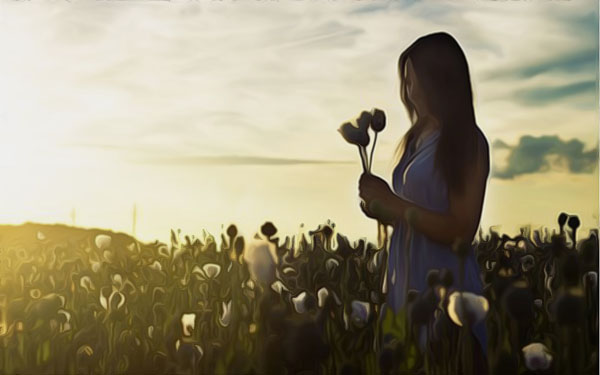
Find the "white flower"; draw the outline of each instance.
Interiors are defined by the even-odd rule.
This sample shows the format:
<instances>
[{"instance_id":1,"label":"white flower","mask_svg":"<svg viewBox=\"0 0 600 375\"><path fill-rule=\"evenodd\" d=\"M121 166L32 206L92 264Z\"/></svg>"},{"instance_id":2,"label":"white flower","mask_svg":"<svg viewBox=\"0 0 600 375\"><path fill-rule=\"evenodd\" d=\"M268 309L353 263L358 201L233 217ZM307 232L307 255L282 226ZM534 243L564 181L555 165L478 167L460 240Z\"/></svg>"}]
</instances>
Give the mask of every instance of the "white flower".
<instances>
[{"instance_id":1,"label":"white flower","mask_svg":"<svg viewBox=\"0 0 600 375\"><path fill-rule=\"evenodd\" d=\"M355 300L351 302L352 313L351 314L351 319L357 326L361 327L365 325L369 318L370 314L370 303L361 301Z\"/></svg>"},{"instance_id":2,"label":"white flower","mask_svg":"<svg viewBox=\"0 0 600 375\"><path fill-rule=\"evenodd\" d=\"M226 303L222 301L223 312L221 316L219 317L219 321L222 326L226 327L230 324L231 318L231 312L232 300L231 300Z\"/></svg>"},{"instance_id":3,"label":"white flower","mask_svg":"<svg viewBox=\"0 0 600 375\"><path fill-rule=\"evenodd\" d=\"M197 265L193 267L192 273L197 273L204 279L214 279L219 275L221 270L221 266L217 264L211 263L207 263L202 266L201 270Z\"/></svg>"},{"instance_id":4,"label":"white flower","mask_svg":"<svg viewBox=\"0 0 600 375\"><path fill-rule=\"evenodd\" d=\"M103 250L109 247L111 243L111 238L109 235L103 234L98 234L95 238L95 243L97 248L101 250Z\"/></svg>"},{"instance_id":5,"label":"white flower","mask_svg":"<svg viewBox=\"0 0 600 375\"><path fill-rule=\"evenodd\" d=\"M525 364L528 369L532 371L547 370L550 366L552 362L552 357L549 352L548 348L544 345L540 343L533 343L521 348L525 359Z\"/></svg>"},{"instance_id":6,"label":"white flower","mask_svg":"<svg viewBox=\"0 0 600 375\"><path fill-rule=\"evenodd\" d=\"M278 280L271 284L271 288L276 292L279 294L281 294L283 290L288 291L290 290L279 280Z\"/></svg>"},{"instance_id":7,"label":"white flower","mask_svg":"<svg viewBox=\"0 0 600 375\"><path fill-rule=\"evenodd\" d=\"M195 327L196 314L194 313L184 313L181 318L181 322L183 327L183 335L186 336L191 336L192 332L190 331L193 331Z\"/></svg>"},{"instance_id":8,"label":"white flower","mask_svg":"<svg viewBox=\"0 0 600 375\"><path fill-rule=\"evenodd\" d=\"M327 288L326 287L322 287L318 290L317 294L318 298L318 305L321 309L324 306L325 302L329 295L329 292Z\"/></svg>"},{"instance_id":9,"label":"white flower","mask_svg":"<svg viewBox=\"0 0 600 375\"><path fill-rule=\"evenodd\" d=\"M325 263L326 268L327 272L330 272L339 266L339 262L336 259L332 258L328 258Z\"/></svg>"},{"instance_id":10,"label":"white flower","mask_svg":"<svg viewBox=\"0 0 600 375\"><path fill-rule=\"evenodd\" d=\"M301 314L305 312L306 312L306 308L304 305L305 299L306 301L307 293L304 291L300 293L297 296L292 298L292 301L294 305L295 310L299 313Z\"/></svg>"},{"instance_id":11,"label":"white flower","mask_svg":"<svg viewBox=\"0 0 600 375\"><path fill-rule=\"evenodd\" d=\"M95 290L95 287L90 277L88 276L82 276L80 280L80 286L88 292L90 292L90 290Z\"/></svg>"},{"instance_id":12,"label":"white flower","mask_svg":"<svg viewBox=\"0 0 600 375\"><path fill-rule=\"evenodd\" d=\"M253 238L251 242L249 242L243 255L245 263L248 263L249 269L252 279L258 282L262 285L269 285L274 280L276 259L275 254L275 245L269 241L261 239Z\"/></svg>"},{"instance_id":13,"label":"white flower","mask_svg":"<svg viewBox=\"0 0 600 375\"><path fill-rule=\"evenodd\" d=\"M155 260L150 266L149 264L149 268L154 269L152 270L162 271L162 267L161 263L157 260Z\"/></svg>"},{"instance_id":14,"label":"white flower","mask_svg":"<svg viewBox=\"0 0 600 375\"><path fill-rule=\"evenodd\" d=\"M471 326L484 319L489 309L489 304L486 298L469 292L458 292L456 291L449 295L448 313L452 321L459 326L461 326L468 321ZM463 303L464 307L465 311L463 311Z\"/></svg>"},{"instance_id":15,"label":"white flower","mask_svg":"<svg viewBox=\"0 0 600 375\"><path fill-rule=\"evenodd\" d=\"M46 238L46 236L40 231L38 231L37 234L37 239L41 241L45 240Z\"/></svg>"},{"instance_id":16,"label":"white flower","mask_svg":"<svg viewBox=\"0 0 600 375\"><path fill-rule=\"evenodd\" d=\"M112 277L112 282L115 287L119 290L121 290L123 285L123 283L122 276L119 274L114 274Z\"/></svg>"},{"instance_id":17,"label":"white flower","mask_svg":"<svg viewBox=\"0 0 600 375\"><path fill-rule=\"evenodd\" d=\"M97 261L91 260L90 259L91 267L91 268L94 273L98 273L101 267L102 263Z\"/></svg>"},{"instance_id":18,"label":"white flower","mask_svg":"<svg viewBox=\"0 0 600 375\"><path fill-rule=\"evenodd\" d=\"M158 253L159 255L164 257L169 258L171 254L171 250L167 245L163 244L161 244L158 249Z\"/></svg>"}]
</instances>

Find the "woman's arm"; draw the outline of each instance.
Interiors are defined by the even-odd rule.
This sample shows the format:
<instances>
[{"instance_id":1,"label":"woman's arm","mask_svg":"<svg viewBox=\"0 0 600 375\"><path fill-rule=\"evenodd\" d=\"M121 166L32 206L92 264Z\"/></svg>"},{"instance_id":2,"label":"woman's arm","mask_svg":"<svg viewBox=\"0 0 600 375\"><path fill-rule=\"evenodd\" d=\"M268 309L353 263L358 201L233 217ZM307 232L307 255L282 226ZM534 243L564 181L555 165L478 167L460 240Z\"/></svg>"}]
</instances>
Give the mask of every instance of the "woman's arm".
<instances>
[{"instance_id":1,"label":"woman's arm","mask_svg":"<svg viewBox=\"0 0 600 375\"><path fill-rule=\"evenodd\" d=\"M451 246L459 238L471 244L479 225L489 170L489 155L487 151L481 152L476 163L466 174L467 182L462 193L449 192L449 213L442 213L431 211L403 199L395 194L387 197L388 202L382 203L389 208L395 220L407 220L405 213L411 208L415 213L413 227L417 230L433 240Z\"/></svg>"},{"instance_id":2,"label":"woman's arm","mask_svg":"<svg viewBox=\"0 0 600 375\"><path fill-rule=\"evenodd\" d=\"M411 208L416 215L413 225L415 229L435 241L452 246L458 237L469 243L474 239L480 219L489 170L489 151L486 141L479 149L477 160L466 173L467 182L462 193L449 191L449 213L442 213L431 211L403 199L394 193L383 179L364 172L359 181L359 194L364 200L372 216L387 225L393 225L400 220L406 221L406 212Z\"/></svg>"}]
</instances>

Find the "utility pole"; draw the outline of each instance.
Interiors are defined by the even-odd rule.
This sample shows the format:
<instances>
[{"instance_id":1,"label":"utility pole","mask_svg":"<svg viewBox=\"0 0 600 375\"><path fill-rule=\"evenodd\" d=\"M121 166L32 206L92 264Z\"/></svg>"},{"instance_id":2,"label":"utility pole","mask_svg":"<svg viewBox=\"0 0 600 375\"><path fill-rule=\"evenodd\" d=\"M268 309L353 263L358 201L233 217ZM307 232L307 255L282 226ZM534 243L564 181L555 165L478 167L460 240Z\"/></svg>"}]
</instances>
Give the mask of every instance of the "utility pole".
<instances>
[{"instance_id":1,"label":"utility pole","mask_svg":"<svg viewBox=\"0 0 600 375\"><path fill-rule=\"evenodd\" d=\"M134 238L136 236L136 232L137 214L137 208L135 203L134 202L133 209L132 228L132 234Z\"/></svg>"}]
</instances>

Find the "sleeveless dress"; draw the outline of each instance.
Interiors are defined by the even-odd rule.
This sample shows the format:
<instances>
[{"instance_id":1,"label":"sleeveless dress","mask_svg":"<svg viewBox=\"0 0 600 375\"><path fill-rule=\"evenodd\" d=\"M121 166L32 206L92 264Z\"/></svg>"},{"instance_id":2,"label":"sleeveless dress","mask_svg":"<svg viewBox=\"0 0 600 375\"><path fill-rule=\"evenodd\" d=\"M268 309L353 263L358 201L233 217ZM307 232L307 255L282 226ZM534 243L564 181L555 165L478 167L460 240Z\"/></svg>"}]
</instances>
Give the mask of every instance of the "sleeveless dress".
<instances>
[{"instance_id":1,"label":"sleeveless dress","mask_svg":"<svg viewBox=\"0 0 600 375\"><path fill-rule=\"evenodd\" d=\"M417 149L412 154L408 148L393 172L393 190L400 197L428 210L444 213L449 211L449 202L446 184L440 172L434 169L434 157L441 130L437 129L425 137ZM427 288L426 279L427 272L431 269L439 269L446 268L451 271L454 277L453 289L459 289L459 257L453 253L451 246L435 242L419 232L412 230L412 239L409 250L410 254L409 289L415 289L421 292ZM404 289L406 267L405 262L405 237L408 229L406 223L400 219L394 226L392 235L390 240L388 262L383 289L387 289L386 304L396 315L405 302ZM465 260L464 277L464 290L479 295L483 295L483 286L479 274L479 267L476 261L473 246L472 250ZM485 355L487 356L487 336L484 322L480 322L471 328L473 333L479 342ZM479 132L480 137L484 136Z\"/></svg>"}]
</instances>

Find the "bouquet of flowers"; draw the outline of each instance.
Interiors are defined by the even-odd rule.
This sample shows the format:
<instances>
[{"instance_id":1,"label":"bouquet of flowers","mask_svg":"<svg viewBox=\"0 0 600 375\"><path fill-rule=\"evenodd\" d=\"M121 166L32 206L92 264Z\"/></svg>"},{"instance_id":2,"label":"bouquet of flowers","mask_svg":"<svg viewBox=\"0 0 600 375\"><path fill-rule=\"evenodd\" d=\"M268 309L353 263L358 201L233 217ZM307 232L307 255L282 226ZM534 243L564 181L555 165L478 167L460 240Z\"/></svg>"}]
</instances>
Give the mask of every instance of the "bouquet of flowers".
<instances>
[{"instance_id":1,"label":"bouquet of flowers","mask_svg":"<svg viewBox=\"0 0 600 375\"><path fill-rule=\"evenodd\" d=\"M353 121L342 124L338 130L344 139L349 143L358 147L364 172L369 173L371 172L372 161L378 133L384 129L386 124L386 114L380 109L374 108L370 111L362 111L359 117ZM378 240L380 248L387 241L387 232L385 226L378 221ZM369 157L366 149L370 142L369 128L373 130L374 134L374 140Z\"/></svg>"}]
</instances>

